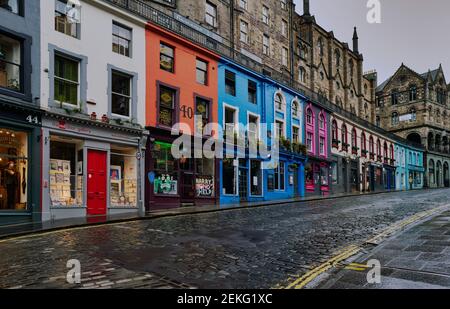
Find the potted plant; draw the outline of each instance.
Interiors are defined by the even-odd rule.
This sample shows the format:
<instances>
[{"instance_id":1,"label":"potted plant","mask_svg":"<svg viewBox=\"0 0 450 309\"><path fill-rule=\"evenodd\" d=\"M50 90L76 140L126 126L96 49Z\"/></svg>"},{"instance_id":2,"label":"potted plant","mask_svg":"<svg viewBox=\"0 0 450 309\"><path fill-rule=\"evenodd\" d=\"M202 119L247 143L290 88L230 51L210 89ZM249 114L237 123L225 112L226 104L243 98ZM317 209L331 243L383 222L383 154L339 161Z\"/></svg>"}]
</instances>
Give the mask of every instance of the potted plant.
<instances>
[{"instance_id":1,"label":"potted plant","mask_svg":"<svg viewBox=\"0 0 450 309\"><path fill-rule=\"evenodd\" d=\"M105 123L109 123L109 119L107 115L105 114L104 113L101 119L102 122Z\"/></svg>"}]
</instances>

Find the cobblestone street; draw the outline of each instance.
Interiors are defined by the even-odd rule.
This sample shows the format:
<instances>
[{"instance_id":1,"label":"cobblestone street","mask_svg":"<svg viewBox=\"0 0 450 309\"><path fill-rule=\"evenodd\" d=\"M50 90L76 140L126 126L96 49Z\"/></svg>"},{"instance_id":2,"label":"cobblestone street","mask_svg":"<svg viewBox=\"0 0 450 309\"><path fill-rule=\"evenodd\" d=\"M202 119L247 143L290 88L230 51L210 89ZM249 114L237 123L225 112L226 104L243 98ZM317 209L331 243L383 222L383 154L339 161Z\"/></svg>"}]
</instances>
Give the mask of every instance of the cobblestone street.
<instances>
[{"instance_id":1,"label":"cobblestone street","mask_svg":"<svg viewBox=\"0 0 450 309\"><path fill-rule=\"evenodd\" d=\"M23 238L0 241L0 288L187 288L271 288L292 276L301 274L329 258L340 249L373 236L391 224L425 210L448 204L449 189L391 193L320 201L187 215L53 232ZM70 258L81 261L82 284L66 284L67 262Z\"/></svg>"}]
</instances>

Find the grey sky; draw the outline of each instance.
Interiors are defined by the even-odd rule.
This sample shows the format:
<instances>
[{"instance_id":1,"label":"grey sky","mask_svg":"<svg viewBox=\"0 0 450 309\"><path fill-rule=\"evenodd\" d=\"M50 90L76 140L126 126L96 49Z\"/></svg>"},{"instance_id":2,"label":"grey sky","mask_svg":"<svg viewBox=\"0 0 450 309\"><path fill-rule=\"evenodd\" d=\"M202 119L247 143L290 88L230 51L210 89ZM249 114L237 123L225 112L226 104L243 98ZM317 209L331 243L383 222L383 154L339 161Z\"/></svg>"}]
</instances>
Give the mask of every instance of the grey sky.
<instances>
[{"instance_id":1,"label":"grey sky","mask_svg":"<svg viewBox=\"0 0 450 309\"><path fill-rule=\"evenodd\" d=\"M446 75L450 70L450 37L448 33L450 28L450 0L381 0L381 24L369 24L366 19L368 10L367 5L368 0L310 0L311 14L315 16L318 23L328 31L333 30L336 37L340 40L351 44L354 25L358 27L359 47L364 56L364 72L375 68L378 73L378 82L380 83L395 72L402 62L419 73L425 72L429 69L436 69L441 62ZM303 0L295 0L297 12L303 13ZM447 82L450 82L450 75L447 75Z\"/></svg>"}]
</instances>

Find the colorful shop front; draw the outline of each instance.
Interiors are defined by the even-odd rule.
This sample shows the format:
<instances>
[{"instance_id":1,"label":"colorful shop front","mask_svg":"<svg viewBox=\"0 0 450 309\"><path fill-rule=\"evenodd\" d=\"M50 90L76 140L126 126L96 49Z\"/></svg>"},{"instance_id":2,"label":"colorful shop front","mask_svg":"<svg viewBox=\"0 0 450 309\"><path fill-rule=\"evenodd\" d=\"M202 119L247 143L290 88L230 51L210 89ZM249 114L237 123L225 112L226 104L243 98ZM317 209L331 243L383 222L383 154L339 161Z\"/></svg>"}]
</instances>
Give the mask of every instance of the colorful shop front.
<instances>
[{"instance_id":1,"label":"colorful shop front","mask_svg":"<svg viewBox=\"0 0 450 309\"><path fill-rule=\"evenodd\" d=\"M264 109L267 126L265 132L267 132L267 144L273 149L278 148L276 159L271 153L271 159L264 163L264 180L265 200L274 200L301 197L305 197L305 166L307 162L305 142L304 115L305 98L294 90L283 86L268 78L264 84L263 94L264 96Z\"/></svg>"},{"instance_id":2,"label":"colorful shop front","mask_svg":"<svg viewBox=\"0 0 450 309\"><path fill-rule=\"evenodd\" d=\"M217 79L218 62L219 56L181 37L149 23L146 30L146 88L146 125L150 132L146 162L146 210L151 210L193 205L215 204L218 196L218 160L203 155L202 150L205 142L212 137L216 137L218 128L214 125L207 125L217 123L217 94L218 90ZM181 152L177 155L172 152L172 146L182 134L191 141L175 147ZM172 130L178 126L178 134L172 134ZM198 136L199 145L195 143L194 136ZM198 156L195 151L201 151Z\"/></svg>"},{"instance_id":3,"label":"colorful shop front","mask_svg":"<svg viewBox=\"0 0 450 309\"><path fill-rule=\"evenodd\" d=\"M220 170L219 183L220 205L243 202L263 200L267 195L265 187L264 162L268 157L262 157L258 150L258 146L268 143L262 125L266 123L264 109L263 85L264 77L237 64L227 59L221 59L218 70L218 121L221 127L219 139L223 144L223 158L219 164ZM250 148L253 150L251 154Z\"/></svg>"},{"instance_id":4,"label":"colorful shop front","mask_svg":"<svg viewBox=\"0 0 450 309\"><path fill-rule=\"evenodd\" d=\"M0 225L24 222L39 222L41 218L40 197L39 186L40 188L40 181L39 177L40 171L41 149L41 112L37 109L31 106L27 107L25 103L20 105L16 103L12 103L8 100L0 99L0 211Z\"/></svg>"},{"instance_id":5,"label":"colorful shop front","mask_svg":"<svg viewBox=\"0 0 450 309\"><path fill-rule=\"evenodd\" d=\"M330 194L331 186L331 166L332 162L331 157L331 152L329 140L329 131L330 115L329 110L310 102L306 102L304 112L305 134L306 147L308 158L305 168L305 184L306 196L320 195L325 196Z\"/></svg>"},{"instance_id":6,"label":"colorful shop front","mask_svg":"<svg viewBox=\"0 0 450 309\"><path fill-rule=\"evenodd\" d=\"M113 215L126 213L140 215L144 214L143 191L143 182L145 145L148 133L137 125L118 125L90 119L77 118L55 113L46 113L42 121L43 158L42 163L42 216L44 221L56 219Z\"/></svg>"}]
</instances>

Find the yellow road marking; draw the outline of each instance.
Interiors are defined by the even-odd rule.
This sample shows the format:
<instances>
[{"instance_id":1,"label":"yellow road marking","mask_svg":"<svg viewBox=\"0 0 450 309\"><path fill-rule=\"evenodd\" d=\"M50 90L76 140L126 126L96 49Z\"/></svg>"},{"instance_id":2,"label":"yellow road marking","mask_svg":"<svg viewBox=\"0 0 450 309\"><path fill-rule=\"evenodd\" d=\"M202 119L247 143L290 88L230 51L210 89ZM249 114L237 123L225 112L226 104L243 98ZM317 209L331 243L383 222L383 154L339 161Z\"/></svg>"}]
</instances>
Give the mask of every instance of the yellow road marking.
<instances>
[{"instance_id":1,"label":"yellow road marking","mask_svg":"<svg viewBox=\"0 0 450 309\"><path fill-rule=\"evenodd\" d=\"M297 289L301 289L321 274L357 253L362 249L361 246L366 243L374 243L378 240L400 230L406 226L411 224L431 215L448 209L450 205L444 205L433 209L421 212L395 223L387 228L382 232L374 237L364 242L359 246L353 245L342 250L337 255L303 275L291 283L284 288L280 285L276 286L279 288L284 289L289 289L293 288ZM347 266L350 269L361 271L367 269L367 265L352 263Z\"/></svg>"}]
</instances>

